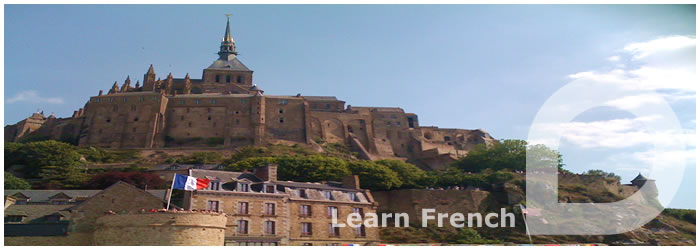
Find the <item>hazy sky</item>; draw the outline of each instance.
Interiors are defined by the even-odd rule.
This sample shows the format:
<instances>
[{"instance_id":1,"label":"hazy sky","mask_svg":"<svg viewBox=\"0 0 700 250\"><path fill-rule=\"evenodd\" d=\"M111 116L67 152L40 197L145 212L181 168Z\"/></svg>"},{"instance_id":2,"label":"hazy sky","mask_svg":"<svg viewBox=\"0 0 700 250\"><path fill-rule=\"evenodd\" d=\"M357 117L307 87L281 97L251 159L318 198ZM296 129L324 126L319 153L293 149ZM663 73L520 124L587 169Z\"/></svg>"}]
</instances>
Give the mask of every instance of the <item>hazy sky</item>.
<instances>
[{"instance_id":1,"label":"hazy sky","mask_svg":"<svg viewBox=\"0 0 700 250\"><path fill-rule=\"evenodd\" d=\"M687 159L687 165L677 167L686 171L680 190L671 203L672 207L695 208L695 84L695 6L580 5L570 6L542 5L401 6L235 5L180 5L164 6L142 5L67 5L5 5L5 124L13 124L27 117L38 108L61 117L69 116L100 90L108 90L115 80L121 84L129 74L133 83L141 79L151 63L159 77L164 77L170 72L179 79L188 73L195 79L214 60L225 25L225 13L232 13L232 29L241 61L254 71L254 82L270 95L334 95L351 105L401 107L407 112L418 114L420 125L450 128L482 128L498 139L514 138L526 139L531 122L542 104L558 89L577 79L629 78L666 82L670 73L674 84L648 88L664 95L662 100L670 103L687 133L674 138L688 145L687 150L663 156ZM575 172L596 168L617 172L626 183L648 167L649 147L656 135L633 133L639 120L618 108L656 99L635 96L583 114L576 119L577 134L562 141L561 150L568 168ZM630 137L653 138L618 147L608 143L630 142ZM673 198L673 192L661 194L666 198Z\"/></svg>"}]
</instances>

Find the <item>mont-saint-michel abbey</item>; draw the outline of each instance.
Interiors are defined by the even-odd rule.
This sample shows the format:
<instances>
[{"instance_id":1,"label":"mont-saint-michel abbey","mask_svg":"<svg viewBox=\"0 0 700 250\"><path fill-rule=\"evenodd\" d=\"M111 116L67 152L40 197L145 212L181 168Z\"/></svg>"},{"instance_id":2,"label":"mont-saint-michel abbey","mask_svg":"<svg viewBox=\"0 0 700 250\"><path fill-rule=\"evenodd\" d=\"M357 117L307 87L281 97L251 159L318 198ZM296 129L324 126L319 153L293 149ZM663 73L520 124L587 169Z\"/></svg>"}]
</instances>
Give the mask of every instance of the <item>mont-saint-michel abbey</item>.
<instances>
[{"instance_id":1,"label":"mont-saint-michel abbey","mask_svg":"<svg viewBox=\"0 0 700 250\"><path fill-rule=\"evenodd\" d=\"M526 200L526 148L540 146L538 156L556 165L558 187L541 184L556 195L559 203L611 203L633 196L645 185L654 187L636 198L640 204L658 205L656 181L639 173L625 185L620 176L600 170L575 173L563 168L563 155L542 145L529 145L525 139L496 139L482 129L440 128L420 123L419 115L397 107L375 107L346 102L335 96L311 96L300 93L276 93L255 81L253 69L242 62L230 24L227 19L216 58L198 74L156 75L156 69L167 67L145 63L143 78L130 75L124 80L89 83L96 88L93 95L68 118L37 111L17 123L5 126L4 244L11 246L141 246L164 245L187 246L276 246L401 245L524 244L695 245L695 211L676 210L662 214L642 227L616 235L532 235L525 221L547 221L535 200ZM610 221L620 223L637 215L638 207L625 207L623 212L610 217ZM355 215L365 222L373 218L382 225L338 225ZM445 214L468 216L463 227L454 226ZM217 23L210 42L215 53L223 22ZM171 27L193 25L187 21ZM502 226L488 226L498 220Z\"/></svg>"},{"instance_id":2,"label":"mont-saint-michel abbey","mask_svg":"<svg viewBox=\"0 0 700 250\"><path fill-rule=\"evenodd\" d=\"M398 107L363 107L349 105L333 96L276 95L266 94L262 87L255 84L253 71L239 60L234 38L227 22L217 59L203 71L201 79L196 79L188 75L178 79L174 75L158 76L154 73L154 64L149 67L142 80L135 83L128 77L121 85L115 82L107 92L100 90L98 94L89 98L84 107L77 110L68 118L47 117L38 112L12 126L5 126L5 141L16 141L33 136L73 142L82 146L97 146L107 148L143 148L218 147L231 148L249 145L263 145L267 143L295 143L315 145L319 142L344 143L365 159L403 158L424 166L437 166L439 162L456 158L465 153L476 144L492 141L492 137L482 130L448 129L419 125L418 115L406 112Z\"/></svg>"}]
</instances>

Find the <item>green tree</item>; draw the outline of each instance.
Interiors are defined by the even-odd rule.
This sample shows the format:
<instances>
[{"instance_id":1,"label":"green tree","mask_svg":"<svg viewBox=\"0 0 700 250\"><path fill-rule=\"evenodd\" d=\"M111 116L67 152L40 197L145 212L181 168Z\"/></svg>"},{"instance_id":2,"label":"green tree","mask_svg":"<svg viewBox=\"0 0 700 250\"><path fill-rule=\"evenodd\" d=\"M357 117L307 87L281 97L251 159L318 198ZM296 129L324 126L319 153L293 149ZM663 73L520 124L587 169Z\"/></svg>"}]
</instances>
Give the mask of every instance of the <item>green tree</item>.
<instances>
[{"instance_id":1,"label":"green tree","mask_svg":"<svg viewBox=\"0 0 700 250\"><path fill-rule=\"evenodd\" d=\"M70 166L47 166L43 167L39 175L43 183L46 188L71 189L80 188L84 186L88 179L88 175L84 173L84 170L78 167L68 165Z\"/></svg>"},{"instance_id":2,"label":"green tree","mask_svg":"<svg viewBox=\"0 0 700 250\"><path fill-rule=\"evenodd\" d=\"M489 169L496 171L504 169L517 170L524 171L526 167L526 162L528 156L531 164L534 161L536 166L556 166L560 169L564 168L561 155L556 151L550 149L543 145L538 145L528 146L527 142L523 140L503 140L490 144L480 144L475 147L465 156L456 161L453 165L465 171L477 173Z\"/></svg>"},{"instance_id":3,"label":"green tree","mask_svg":"<svg viewBox=\"0 0 700 250\"><path fill-rule=\"evenodd\" d=\"M400 187L405 189L410 188L423 188L425 184L427 176L425 171L412 164L408 163L398 160L380 160L375 162L378 164L383 165L388 167L397 174L402 183Z\"/></svg>"},{"instance_id":4,"label":"green tree","mask_svg":"<svg viewBox=\"0 0 700 250\"><path fill-rule=\"evenodd\" d=\"M5 145L4 149L5 155L5 167L8 167L19 164L24 164L24 159L21 154L23 148L24 148L25 144L12 142L6 142Z\"/></svg>"},{"instance_id":5,"label":"green tree","mask_svg":"<svg viewBox=\"0 0 700 250\"><path fill-rule=\"evenodd\" d=\"M45 166L69 166L74 167L80 165L80 161L81 155L76 150L74 146L67 143L50 140L48 141L32 142L28 143L19 151L17 156L23 158L23 162L25 166L23 170L26 176L33 177L38 177L40 173Z\"/></svg>"},{"instance_id":6,"label":"green tree","mask_svg":"<svg viewBox=\"0 0 700 250\"><path fill-rule=\"evenodd\" d=\"M315 155L304 156L300 155L296 155L292 156L282 156L276 157L276 162L278 165L278 174L281 179L288 180L306 182L329 181L339 181L345 176L350 175L347 162L338 158Z\"/></svg>"},{"instance_id":7,"label":"green tree","mask_svg":"<svg viewBox=\"0 0 700 250\"><path fill-rule=\"evenodd\" d=\"M246 170L252 170L259 167L263 167L271 163L276 163L276 157L250 157L252 158L247 158L228 165L225 169L229 171L234 171L238 172Z\"/></svg>"},{"instance_id":8,"label":"green tree","mask_svg":"<svg viewBox=\"0 0 700 250\"><path fill-rule=\"evenodd\" d=\"M362 160L364 161L358 161L350 162L348 165L353 174L358 175L360 179L360 183L362 188L373 190L388 190L394 188L400 187L402 183L397 173L393 171L388 167L374 162Z\"/></svg>"},{"instance_id":9,"label":"green tree","mask_svg":"<svg viewBox=\"0 0 700 250\"><path fill-rule=\"evenodd\" d=\"M6 172L4 174L4 189L19 189L24 190L31 189L31 185L25 180L17 177L10 173Z\"/></svg>"}]
</instances>

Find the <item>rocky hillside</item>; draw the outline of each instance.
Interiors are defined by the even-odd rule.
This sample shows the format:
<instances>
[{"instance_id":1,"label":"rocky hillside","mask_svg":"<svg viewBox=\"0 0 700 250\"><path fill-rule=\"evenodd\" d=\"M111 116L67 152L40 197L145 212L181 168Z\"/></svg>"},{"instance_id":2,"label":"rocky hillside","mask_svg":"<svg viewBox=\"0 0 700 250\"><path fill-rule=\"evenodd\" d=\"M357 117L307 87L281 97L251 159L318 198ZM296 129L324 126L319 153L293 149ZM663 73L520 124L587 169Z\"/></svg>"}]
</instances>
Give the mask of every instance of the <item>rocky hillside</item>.
<instances>
[{"instance_id":1,"label":"rocky hillside","mask_svg":"<svg viewBox=\"0 0 700 250\"><path fill-rule=\"evenodd\" d=\"M522 217L517 208L519 203L525 203L520 199L524 196L522 179L517 178L501 186L496 186L490 190L469 189L465 190L434 190L420 189L373 192L373 195L380 205L377 212L408 213L411 220L411 227L406 228L392 227L382 228L380 232L383 242L394 244L531 244L527 236ZM696 226L695 221L695 210L666 209L661 215L641 228L623 234L599 236L532 236L532 244L593 244L616 245L695 245ZM620 200L636 191L634 187L622 185L615 179L594 176L578 175L569 175L560 179L559 197L561 202L609 202ZM505 208L516 215L516 228L490 228L486 227L457 229L450 226L446 220L443 228L431 223L427 228L420 227L420 212L422 208L433 208L442 213L479 213L497 212L501 208Z\"/></svg>"}]
</instances>

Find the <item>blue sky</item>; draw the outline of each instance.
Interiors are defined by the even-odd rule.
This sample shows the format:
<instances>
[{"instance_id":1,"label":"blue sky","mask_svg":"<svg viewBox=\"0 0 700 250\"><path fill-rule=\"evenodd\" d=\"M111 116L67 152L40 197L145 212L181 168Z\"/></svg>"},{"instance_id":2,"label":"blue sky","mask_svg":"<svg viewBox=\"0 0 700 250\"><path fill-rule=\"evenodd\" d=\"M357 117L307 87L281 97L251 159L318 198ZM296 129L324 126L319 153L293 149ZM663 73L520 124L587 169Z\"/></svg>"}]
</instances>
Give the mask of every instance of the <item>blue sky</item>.
<instances>
[{"instance_id":1,"label":"blue sky","mask_svg":"<svg viewBox=\"0 0 700 250\"><path fill-rule=\"evenodd\" d=\"M202 70L214 60L225 25L224 13L232 13L232 30L241 59L254 72L254 82L269 94L334 95L351 105L402 107L405 111L418 114L421 125L451 128L482 128L497 138L527 139L528 129L540 107L556 90L576 79L610 75L621 70L628 73L649 64L665 69L687 69L692 65L691 77L695 76L695 6L579 5L478 5L474 6L306 5L118 5L5 5L5 124L13 124L28 116L38 108L61 117L69 116L100 90L108 90L115 80L121 84L128 74L133 81L142 78L149 65L153 64L158 75L164 77L171 71L176 78L187 74L200 79ZM648 148L649 141L623 147L586 144L575 138L566 139L561 148L568 168L578 172L595 167L620 174L626 182L644 170L645 162L639 162ZM664 97L672 106L688 135L695 135L695 88L680 84ZM695 143L680 140L689 145L687 151L679 153L687 160L686 166L677 166L686 172L677 196L672 193L661 194L673 200L669 206L695 208ZM588 128L587 122L634 121L634 116L614 108L600 108L577 117ZM668 55L655 61L659 45ZM615 165L614 158L639 167ZM656 88L651 90L661 92L667 89Z\"/></svg>"}]
</instances>

